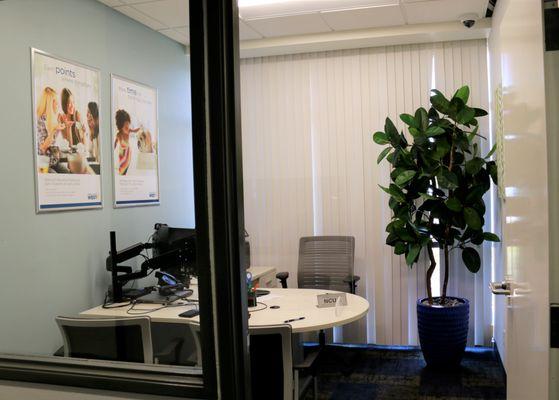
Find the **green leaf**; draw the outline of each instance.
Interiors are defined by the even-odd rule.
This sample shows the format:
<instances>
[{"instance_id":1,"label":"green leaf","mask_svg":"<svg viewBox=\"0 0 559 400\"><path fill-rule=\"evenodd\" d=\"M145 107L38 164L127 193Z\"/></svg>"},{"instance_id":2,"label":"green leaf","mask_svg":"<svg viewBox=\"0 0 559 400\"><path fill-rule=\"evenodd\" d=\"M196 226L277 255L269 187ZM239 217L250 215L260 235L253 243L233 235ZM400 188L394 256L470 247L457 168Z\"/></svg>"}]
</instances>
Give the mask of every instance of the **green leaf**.
<instances>
[{"instance_id":1,"label":"green leaf","mask_svg":"<svg viewBox=\"0 0 559 400\"><path fill-rule=\"evenodd\" d=\"M479 245L481 245L482 244L484 240L483 233L480 231L476 231L472 233L472 237L471 240L472 244Z\"/></svg>"},{"instance_id":2,"label":"green leaf","mask_svg":"<svg viewBox=\"0 0 559 400\"><path fill-rule=\"evenodd\" d=\"M431 107L428 112L428 117L430 120L437 121L440 119L439 115L437 111L434 107Z\"/></svg>"},{"instance_id":3,"label":"green leaf","mask_svg":"<svg viewBox=\"0 0 559 400\"><path fill-rule=\"evenodd\" d=\"M476 210L470 207L466 207L463 211L463 215L467 225L474 230L480 230L482 227L482 221L479 215Z\"/></svg>"},{"instance_id":4,"label":"green leaf","mask_svg":"<svg viewBox=\"0 0 559 400\"><path fill-rule=\"evenodd\" d=\"M415 119L419 125L419 127L422 131L426 131L429 124L429 117L427 111L422 107L421 107L416 110L415 117Z\"/></svg>"},{"instance_id":5,"label":"green leaf","mask_svg":"<svg viewBox=\"0 0 559 400\"><path fill-rule=\"evenodd\" d=\"M439 126L433 125L429 127L426 132L426 135L430 137L435 136L437 136L445 133L445 130Z\"/></svg>"},{"instance_id":6,"label":"green leaf","mask_svg":"<svg viewBox=\"0 0 559 400\"><path fill-rule=\"evenodd\" d=\"M381 164L380 163L388 154L391 150L391 147L387 147L380 153L377 159L377 164Z\"/></svg>"},{"instance_id":7,"label":"green leaf","mask_svg":"<svg viewBox=\"0 0 559 400\"><path fill-rule=\"evenodd\" d=\"M401 140L400 145L405 148L406 147L408 146L408 143L406 138L404 134L403 133L402 131L400 134L400 138Z\"/></svg>"},{"instance_id":8,"label":"green leaf","mask_svg":"<svg viewBox=\"0 0 559 400\"><path fill-rule=\"evenodd\" d=\"M464 125L470 123L471 120L475 117L475 113L474 109L470 108L471 107L464 106L464 108L459 111L456 116L456 121Z\"/></svg>"},{"instance_id":9,"label":"green leaf","mask_svg":"<svg viewBox=\"0 0 559 400\"><path fill-rule=\"evenodd\" d=\"M481 261L478 251L471 247L466 247L462 252L462 258L465 264L469 271L473 273L477 273L480 269L481 265Z\"/></svg>"},{"instance_id":10,"label":"green leaf","mask_svg":"<svg viewBox=\"0 0 559 400\"><path fill-rule=\"evenodd\" d=\"M482 117L488 115L487 111L484 110L479 108L474 108L475 113L475 117Z\"/></svg>"},{"instance_id":11,"label":"green leaf","mask_svg":"<svg viewBox=\"0 0 559 400\"><path fill-rule=\"evenodd\" d=\"M373 141L378 144L381 145L385 145L390 143L390 141L387 134L384 132L378 131L373 134Z\"/></svg>"},{"instance_id":12,"label":"green leaf","mask_svg":"<svg viewBox=\"0 0 559 400\"><path fill-rule=\"evenodd\" d=\"M453 97L457 97L461 99L464 103L465 104L467 103L469 98L470 90L468 86L464 86L459 89L456 92Z\"/></svg>"},{"instance_id":13,"label":"green leaf","mask_svg":"<svg viewBox=\"0 0 559 400\"><path fill-rule=\"evenodd\" d=\"M438 140L436 144L436 148L434 152L432 157L438 161L440 161L445 155L449 153L451 146L446 139L442 139L444 140Z\"/></svg>"},{"instance_id":14,"label":"green leaf","mask_svg":"<svg viewBox=\"0 0 559 400\"><path fill-rule=\"evenodd\" d=\"M398 230L404 228L405 224L404 221L397 219L392 221L387 225L386 230L386 232L391 233L395 233L397 229Z\"/></svg>"},{"instance_id":15,"label":"green leaf","mask_svg":"<svg viewBox=\"0 0 559 400\"><path fill-rule=\"evenodd\" d=\"M484 232L483 235L484 240L489 241L496 242L500 242L500 238L495 234L490 232Z\"/></svg>"},{"instance_id":16,"label":"green leaf","mask_svg":"<svg viewBox=\"0 0 559 400\"><path fill-rule=\"evenodd\" d=\"M398 237L404 241L411 242L416 240L417 239L405 229L403 228L401 229L399 229L395 232Z\"/></svg>"},{"instance_id":17,"label":"green leaf","mask_svg":"<svg viewBox=\"0 0 559 400\"><path fill-rule=\"evenodd\" d=\"M468 135L468 142L471 144L477 134L479 127L480 126L475 126L475 127L472 132Z\"/></svg>"},{"instance_id":18,"label":"green leaf","mask_svg":"<svg viewBox=\"0 0 559 400\"><path fill-rule=\"evenodd\" d=\"M438 111L444 114L448 114L449 110L450 103L444 96L441 92L435 89L434 88L431 92L436 93L430 97L430 101L434 108Z\"/></svg>"},{"instance_id":19,"label":"green leaf","mask_svg":"<svg viewBox=\"0 0 559 400\"><path fill-rule=\"evenodd\" d=\"M409 130L410 134L415 138L422 135L422 133L417 129L413 127L410 127Z\"/></svg>"},{"instance_id":20,"label":"green leaf","mask_svg":"<svg viewBox=\"0 0 559 400\"><path fill-rule=\"evenodd\" d=\"M485 160L481 158L477 157L466 162L465 167L467 173L471 175L475 175L482 169L485 164Z\"/></svg>"},{"instance_id":21,"label":"green leaf","mask_svg":"<svg viewBox=\"0 0 559 400\"><path fill-rule=\"evenodd\" d=\"M399 255L404 254L407 248L407 246L404 242L398 241L400 242L397 242L394 249L394 253L397 255Z\"/></svg>"},{"instance_id":22,"label":"green leaf","mask_svg":"<svg viewBox=\"0 0 559 400\"><path fill-rule=\"evenodd\" d=\"M414 243L415 244L411 244L407 255L406 256L406 262L409 266L413 265L419 254L422 247L418 244Z\"/></svg>"},{"instance_id":23,"label":"green leaf","mask_svg":"<svg viewBox=\"0 0 559 400\"><path fill-rule=\"evenodd\" d=\"M460 212L461 211L463 206L457 198L450 198L445 201L445 205L451 210L456 212Z\"/></svg>"},{"instance_id":24,"label":"green leaf","mask_svg":"<svg viewBox=\"0 0 559 400\"><path fill-rule=\"evenodd\" d=\"M453 97L450 102L448 111L448 115L454 120L458 122L458 120L457 115L465 108L465 104L464 103L461 99L457 97Z\"/></svg>"},{"instance_id":25,"label":"green leaf","mask_svg":"<svg viewBox=\"0 0 559 400\"><path fill-rule=\"evenodd\" d=\"M392 122L390 118L386 118L385 123L385 131L391 144L395 147L399 145L400 141L400 138L399 133L393 122Z\"/></svg>"},{"instance_id":26,"label":"green leaf","mask_svg":"<svg viewBox=\"0 0 559 400\"><path fill-rule=\"evenodd\" d=\"M439 184L442 188L450 189L454 189L458 187L458 179L456 175L452 172L445 168L443 168L441 172L437 175L437 179Z\"/></svg>"},{"instance_id":27,"label":"green leaf","mask_svg":"<svg viewBox=\"0 0 559 400\"><path fill-rule=\"evenodd\" d=\"M487 162L487 169L495 185L496 184L497 186L498 182L498 169L496 164L495 161L489 161L491 162Z\"/></svg>"},{"instance_id":28,"label":"green leaf","mask_svg":"<svg viewBox=\"0 0 559 400\"><path fill-rule=\"evenodd\" d=\"M387 237L385 243L390 246L395 246L399 239L396 234L392 233L390 233Z\"/></svg>"},{"instance_id":29,"label":"green leaf","mask_svg":"<svg viewBox=\"0 0 559 400\"><path fill-rule=\"evenodd\" d=\"M489 152L485 157L485 159L488 159L495 153L496 149L496 145L495 143Z\"/></svg>"},{"instance_id":30,"label":"green leaf","mask_svg":"<svg viewBox=\"0 0 559 400\"><path fill-rule=\"evenodd\" d=\"M482 185L477 185L468 190L469 191L464 200L465 204L473 204L481 200L486 191L486 188Z\"/></svg>"},{"instance_id":31,"label":"green leaf","mask_svg":"<svg viewBox=\"0 0 559 400\"><path fill-rule=\"evenodd\" d=\"M401 190L396 185L392 184L390 184L389 188L384 187L380 185L379 186L381 189L391 196L397 201L401 203L406 201L405 200L405 196Z\"/></svg>"},{"instance_id":32,"label":"green leaf","mask_svg":"<svg viewBox=\"0 0 559 400\"><path fill-rule=\"evenodd\" d=\"M378 186L385 192L390 195L390 192L388 188L384 187L379 184Z\"/></svg>"},{"instance_id":33,"label":"green leaf","mask_svg":"<svg viewBox=\"0 0 559 400\"><path fill-rule=\"evenodd\" d=\"M420 129L420 125L419 124L414 118L412 115L403 113L405 114L400 114L400 119L407 125L414 128L419 129Z\"/></svg>"},{"instance_id":34,"label":"green leaf","mask_svg":"<svg viewBox=\"0 0 559 400\"><path fill-rule=\"evenodd\" d=\"M416 174L416 171L412 170L406 170L399 174L395 180L396 185L401 186L412 179Z\"/></svg>"}]
</instances>

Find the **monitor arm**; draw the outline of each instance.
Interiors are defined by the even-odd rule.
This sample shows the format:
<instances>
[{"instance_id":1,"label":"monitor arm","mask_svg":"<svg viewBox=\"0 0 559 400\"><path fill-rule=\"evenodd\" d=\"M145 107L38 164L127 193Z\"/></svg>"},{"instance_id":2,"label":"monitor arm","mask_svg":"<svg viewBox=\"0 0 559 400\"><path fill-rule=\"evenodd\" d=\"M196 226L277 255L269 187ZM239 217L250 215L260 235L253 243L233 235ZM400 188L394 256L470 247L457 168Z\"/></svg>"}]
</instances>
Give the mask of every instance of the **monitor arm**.
<instances>
[{"instance_id":1,"label":"monitor arm","mask_svg":"<svg viewBox=\"0 0 559 400\"><path fill-rule=\"evenodd\" d=\"M110 232L110 254L106 260L106 269L111 272L112 284L112 302L117 303L123 301L123 286L129 281L145 277L147 276L149 268L147 261L142 264L140 271L132 272L132 268L128 266L119 266L118 264L133 258L141 254L145 250L153 247L152 243L138 243L123 250L117 252L116 245L116 233L113 231ZM119 275L120 272L124 273Z\"/></svg>"}]
</instances>

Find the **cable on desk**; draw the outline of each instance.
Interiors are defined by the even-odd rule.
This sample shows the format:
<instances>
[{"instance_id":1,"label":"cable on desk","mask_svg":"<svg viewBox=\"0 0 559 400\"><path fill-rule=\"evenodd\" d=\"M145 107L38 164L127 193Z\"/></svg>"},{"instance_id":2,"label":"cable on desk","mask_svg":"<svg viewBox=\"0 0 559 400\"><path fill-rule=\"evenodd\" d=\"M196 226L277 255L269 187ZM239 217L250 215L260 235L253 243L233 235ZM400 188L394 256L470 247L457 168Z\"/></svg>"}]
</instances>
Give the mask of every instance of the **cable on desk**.
<instances>
[{"instance_id":1,"label":"cable on desk","mask_svg":"<svg viewBox=\"0 0 559 400\"><path fill-rule=\"evenodd\" d=\"M268 305L264 303L260 302L257 302L257 305L261 305L265 306L263 308L255 309L249 309L249 313L256 312L264 310L268 308Z\"/></svg>"},{"instance_id":2,"label":"cable on desk","mask_svg":"<svg viewBox=\"0 0 559 400\"><path fill-rule=\"evenodd\" d=\"M192 305L195 306L195 309L198 309L198 305L187 300L186 299L187 303L175 304L166 304L156 308L150 309L134 309L135 305L140 304L136 302L131 303L130 307L129 308L126 312L127 314L132 315L142 315L149 314L153 312L168 308L179 307L184 306L188 306Z\"/></svg>"},{"instance_id":3,"label":"cable on desk","mask_svg":"<svg viewBox=\"0 0 559 400\"><path fill-rule=\"evenodd\" d=\"M109 303L107 302L108 298L108 293L106 293L104 301L102 307L104 309L111 309L127 307L133 303L130 301L127 303L122 304L116 303L119 305L114 305L115 303Z\"/></svg>"}]
</instances>

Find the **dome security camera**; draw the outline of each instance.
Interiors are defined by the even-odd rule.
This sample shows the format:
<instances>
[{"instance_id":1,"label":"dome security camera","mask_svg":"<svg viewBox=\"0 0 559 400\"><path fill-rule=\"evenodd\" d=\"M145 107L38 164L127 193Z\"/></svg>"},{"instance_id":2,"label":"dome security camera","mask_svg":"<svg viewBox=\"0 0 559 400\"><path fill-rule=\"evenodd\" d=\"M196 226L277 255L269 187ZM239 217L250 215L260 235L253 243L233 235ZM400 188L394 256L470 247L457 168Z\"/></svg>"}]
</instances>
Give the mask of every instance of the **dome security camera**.
<instances>
[{"instance_id":1,"label":"dome security camera","mask_svg":"<svg viewBox=\"0 0 559 400\"><path fill-rule=\"evenodd\" d=\"M477 20L479 18L477 14L465 14L460 17L460 20L465 27L468 28L472 28L475 24Z\"/></svg>"}]
</instances>

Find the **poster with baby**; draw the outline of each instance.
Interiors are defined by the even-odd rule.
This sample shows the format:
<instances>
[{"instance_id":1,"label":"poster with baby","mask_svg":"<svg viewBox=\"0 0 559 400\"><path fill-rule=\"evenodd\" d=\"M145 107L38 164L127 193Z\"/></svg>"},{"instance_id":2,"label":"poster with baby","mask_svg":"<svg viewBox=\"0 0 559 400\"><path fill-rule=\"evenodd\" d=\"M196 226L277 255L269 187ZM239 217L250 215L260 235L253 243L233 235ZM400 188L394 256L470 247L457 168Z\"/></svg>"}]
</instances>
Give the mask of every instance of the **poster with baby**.
<instances>
[{"instance_id":1,"label":"poster with baby","mask_svg":"<svg viewBox=\"0 0 559 400\"><path fill-rule=\"evenodd\" d=\"M36 49L32 49L33 129L37 212L70 210L102 207L100 144L101 139L99 118L100 100L99 88L100 82L100 75L98 70L78 63L58 58Z\"/></svg>"},{"instance_id":2,"label":"poster with baby","mask_svg":"<svg viewBox=\"0 0 559 400\"><path fill-rule=\"evenodd\" d=\"M160 200L159 183L157 102L157 90L148 86L111 74L111 116L113 159L114 207L122 207L152 205L158 205Z\"/></svg>"}]
</instances>

